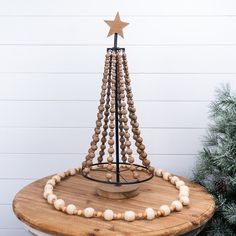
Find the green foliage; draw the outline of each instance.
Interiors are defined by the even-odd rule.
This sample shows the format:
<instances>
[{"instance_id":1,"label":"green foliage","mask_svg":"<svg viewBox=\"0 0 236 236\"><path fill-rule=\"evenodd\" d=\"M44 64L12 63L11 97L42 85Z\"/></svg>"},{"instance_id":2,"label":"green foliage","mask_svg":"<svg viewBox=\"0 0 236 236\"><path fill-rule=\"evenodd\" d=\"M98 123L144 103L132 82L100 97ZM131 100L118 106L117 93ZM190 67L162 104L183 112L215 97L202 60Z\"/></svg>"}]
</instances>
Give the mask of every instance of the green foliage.
<instances>
[{"instance_id":1,"label":"green foliage","mask_svg":"<svg viewBox=\"0 0 236 236\"><path fill-rule=\"evenodd\" d=\"M216 98L210 107L210 114L211 122L208 127L207 134L204 139L203 144L203 150L200 152L196 167L194 171L194 180L207 188L207 189L214 197L217 207L216 213L205 229L200 235L219 236L231 236L236 235L236 95L232 93L229 85L226 85L216 91Z\"/></svg>"}]
</instances>

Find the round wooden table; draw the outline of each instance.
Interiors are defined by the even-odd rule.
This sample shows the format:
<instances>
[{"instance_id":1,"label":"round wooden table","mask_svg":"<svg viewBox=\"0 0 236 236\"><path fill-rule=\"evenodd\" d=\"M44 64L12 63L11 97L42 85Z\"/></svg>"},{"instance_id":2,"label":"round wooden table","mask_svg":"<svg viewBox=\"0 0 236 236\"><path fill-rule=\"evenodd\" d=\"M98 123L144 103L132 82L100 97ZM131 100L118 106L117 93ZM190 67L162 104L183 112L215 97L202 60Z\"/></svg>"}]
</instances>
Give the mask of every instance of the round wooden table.
<instances>
[{"instance_id":1,"label":"round wooden table","mask_svg":"<svg viewBox=\"0 0 236 236\"><path fill-rule=\"evenodd\" d=\"M16 215L25 225L32 235L52 235L75 236L107 236L105 235L120 236L128 235L130 236L185 235L197 235L206 222L212 217L215 208L215 204L212 198L201 185L192 183L184 178L186 183L190 188L190 205L179 212L172 213L170 216L157 218L151 221L145 220L137 220L133 222L128 222L121 220L106 221L96 218L86 218L78 216L71 216L56 210L50 205L46 201L43 197L43 187L50 176L33 182L17 193L13 202L13 208ZM96 194L96 188L98 183L89 180L79 175L77 175L67 179L56 186L55 191L56 195L64 199L68 203L72 203L84 208L89 206L101 211L105 209L111 209L117 212L126 211L124 210L143 211L146 207L151 207L157 209L163 204L170 204L173 200L177 199L178 191L168 182L156 177L140 185L140 194L133 198L122 200L114 200L101 197Z\"/></svg>"}]
</instances>

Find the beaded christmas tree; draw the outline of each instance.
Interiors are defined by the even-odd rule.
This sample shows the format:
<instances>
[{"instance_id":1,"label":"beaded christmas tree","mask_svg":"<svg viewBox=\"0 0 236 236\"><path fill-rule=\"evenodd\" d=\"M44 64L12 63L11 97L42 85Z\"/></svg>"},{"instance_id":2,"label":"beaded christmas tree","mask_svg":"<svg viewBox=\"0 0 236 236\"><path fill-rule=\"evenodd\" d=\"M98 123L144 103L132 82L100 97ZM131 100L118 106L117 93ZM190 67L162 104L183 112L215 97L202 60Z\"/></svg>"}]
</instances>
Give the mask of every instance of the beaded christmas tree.
<instances>
[{"instance_id":1,"label":"beaded christmas tree","mask_svg":"<svg viewBox=\"0 0 236 236\"><path fill-rule=\"evenodd\" d=\"M117 185L130 184L135 184L149 180L153 177L154 168L150 166L149 162L137 120L136 109L134 105L133 95L131 87L131 81L128 69L127 55L124 48L117 47L118 34L123 38L123 28L129 24L121 21L118 12L114 21L105 21L110 27L108 37L114 34L114 47L107 49L107 53L105 57L105 63L102 82L101 91L100 103L98 107L97 119L96 124L86 159L82 164L82 175L89 179L104 183L108 183ZM135 145L138 156L141 163L139 164L135 163L134 153L131 146ZM105 175L95 173L103 171ZM132 137L134 142L131 141ZM131 138L131 133L133 134Z\"/></svg>"},{"instance_id":2,"label":"beaded christmas tree","mask_svg":"<svg viewBox=\"0 0 236 236\"><path fill-rule=\"evenodd\" d=\"M118 48L117 43L118 35L123 36L123 28L129 24L121 21L118 12L114 21L105 21L110 27L109 36L114 34L114 47L107 49L107 53L105 57L105 63L101 89L101 94L100 103L98 109L96 125L90 146L84 162L81 167L70 169L52 176L46 183L44 187L43 196L49 204L53 205L56 210L64 212L70 215L76 215L88 218L102 218L107 221L116 220L121 220L130 221L147 219L152 220L164 216L170 215L171 212L182 211L183 207L189 205L189 189L181 179L161 169L155 169L150 165L145 148L137 120L136 110L134 104L131 82L128 70L128 63L124 48ZM97 189L97 194L103 197L114 199L122 199L134 197L138 194L138 184L149 180L155 176L170 182L180 191L173 202L169 205L161 205L158 210L149 207L139 212L135 212L128 209L124 212L115 212L111 209L103 209L97 210L88 206L83 209L73 203L67 204L63 199L58 197L54 191L56 185L70 177L75 176L80 174L89 179L99 182ZM135 144L139 163L135 162L134 154L132 148Z\"/></svg>"}]
</instances>

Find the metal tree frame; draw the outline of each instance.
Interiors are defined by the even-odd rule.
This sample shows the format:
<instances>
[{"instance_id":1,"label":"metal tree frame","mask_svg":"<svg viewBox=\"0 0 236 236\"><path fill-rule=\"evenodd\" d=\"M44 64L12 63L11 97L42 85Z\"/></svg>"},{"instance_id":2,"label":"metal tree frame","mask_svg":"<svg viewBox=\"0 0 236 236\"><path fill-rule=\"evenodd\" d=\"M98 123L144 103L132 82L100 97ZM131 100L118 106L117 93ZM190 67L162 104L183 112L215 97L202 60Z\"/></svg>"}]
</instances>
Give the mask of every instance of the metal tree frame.
<instances>
[{"instance_id":1,"label":"metal tree frame","mask_svg":"<svg viewBox=\"0 0 236 236\"><path fill-rule=\"evenodd\" d=\"M146 166L137 164L132 164L120 161L119 137L119 95L118 91L119 87L118 82L118 63L116 63L115 74L115 152L116 156L115 161L109 162L103 162L93 163L89 165L85 162L83 162L81 175L82 174L87 179L102 183L111 184L118 186L130 184L135 184L144 182L149 180L153 178L154 174L154 168L149 165ZM114 172L116 177L114 181L101 180L97 178L93 177L88 173L84 171L87 167L93 171L106 171L104 167L107 164L111 164L115 165L115 171L111 171ZM137 168L141 171L143 171L148 174L145 178L141 179L134 179L131 181L127 181L123 175L121 173L128 171L131 165L136 167ZM121 52L119 51L125 52L125 48L121 48L117 47L118 34L116 32L114 35L114 46L111 48L107 48L107 52L116 52L114 53ZM111 72L110 67L109 69L109 77ZM110 65L111 67L111 63L110 61ZM120 168L122 165L122 169Z\"/></svg>"}]
</instances>

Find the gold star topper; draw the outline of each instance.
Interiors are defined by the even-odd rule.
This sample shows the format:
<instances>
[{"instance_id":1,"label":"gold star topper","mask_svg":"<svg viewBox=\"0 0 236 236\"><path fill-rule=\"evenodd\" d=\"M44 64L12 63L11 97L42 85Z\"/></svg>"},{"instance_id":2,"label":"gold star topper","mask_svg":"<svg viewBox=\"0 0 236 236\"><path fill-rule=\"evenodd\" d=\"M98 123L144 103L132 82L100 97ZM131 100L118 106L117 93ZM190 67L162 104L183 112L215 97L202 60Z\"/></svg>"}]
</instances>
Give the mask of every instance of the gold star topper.
<instances>
[{"instance_id":1,"label":"gold star topper","mask_svg":"<svg viewBox=\"0 0 236 236\"><path fill-rule=\"evenodd\" d=\"M123 38L124 38L123 33L123 28L127 26L129 23L121 21L120 18L119 12L118 11L115 17L114 21L106 20L104 20L107 25L108 23L108 25L110 28L109 32L107 36L108 37L116 33L122 37Z\"/></svg>"}]
</instances>

